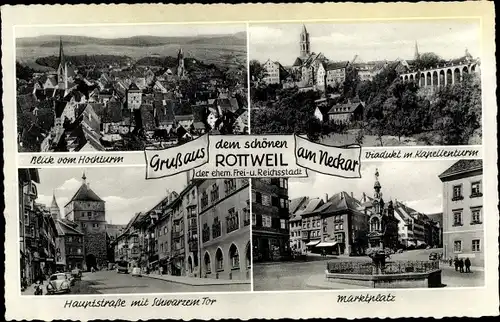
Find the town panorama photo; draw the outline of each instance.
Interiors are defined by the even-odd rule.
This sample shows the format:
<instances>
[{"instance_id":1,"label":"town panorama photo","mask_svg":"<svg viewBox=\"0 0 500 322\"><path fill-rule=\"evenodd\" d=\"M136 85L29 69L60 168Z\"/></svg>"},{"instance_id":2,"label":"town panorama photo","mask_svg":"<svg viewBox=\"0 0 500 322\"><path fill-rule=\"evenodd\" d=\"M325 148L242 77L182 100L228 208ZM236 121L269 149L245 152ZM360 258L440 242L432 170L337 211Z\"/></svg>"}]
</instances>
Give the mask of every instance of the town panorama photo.
<instances>
[{"instance_id":1,"label":"town panorama photo","mask_svg":"<svg viewBox=\"0 0 500 322\"><path fill-rule=\"evenodd\" d=\"M246 25L214 25L131 25L31 27L17 27L15 31L16 43L17 126L19 152L136 151L147 149L160 149L181 144L205 133L228 134L248 133Z\"/></svg>"}]
</instances>

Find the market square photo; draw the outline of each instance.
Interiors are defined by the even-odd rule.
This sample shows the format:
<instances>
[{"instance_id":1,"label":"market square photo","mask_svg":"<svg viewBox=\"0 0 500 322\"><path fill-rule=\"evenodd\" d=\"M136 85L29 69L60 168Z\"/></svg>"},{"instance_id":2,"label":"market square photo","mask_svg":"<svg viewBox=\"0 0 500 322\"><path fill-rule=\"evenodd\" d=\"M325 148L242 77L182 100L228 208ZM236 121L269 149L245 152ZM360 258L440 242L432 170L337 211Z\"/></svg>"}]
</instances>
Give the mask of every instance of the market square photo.
<instances>
[{"instance_id":1,"label":"market square photo","mask_svg":"<svg viewBox=\"0 0 500 322\"><path fill-rule=\"evenodd\" d=\"M246 179L233 179L191 180L187 172L165 179L145 180L142 167L78 169L26 168L18 170L19 182L20 283L22 295L73 294L170 293L175 292L226 292L251 290L249 185Z\"/></svg>"},{"instance_id":2,"label":"market square photo","mask_svg":"<svg viewBox=\"0 0 500 322\"><path fill-rule=\"evenodd\" d=\"M463 160L408 162L392 161L364 163L361 168L362 179L346 179L311 172L308 178L252 179L252 230L254 286L255 291L315 290L324 289L417 288L467 287L484 285L484 274L483 179L483 160Z\"/></svg>"},{"instance_id":3,"label":"market square photo","mask_svg":"<svg viewBox=\"0 0 500 322\"><path fill-rule=\"evenodd\" d=\"M393 22L253 24L249 27L249 59L252 134L293 133L306 135L311 139L329 145L359 144L365 146L479 145L482 141L481 69L479 32L480 28L479 20L413 20Z\"/></svg>"},{"instance_id":4,"label":"market square photo","mask_svg":"<svg viewBox=\"0 0 500 322\"><path fill-rule=\"evenodd\" d=\"M159 149L184 143L205 133L236 134L248 132L247 88L247 41L245 25L156 25L49 26L15 28L16 45L17 131L19 152L128 151L138 151L147 149Z\"/></svg>"}]
</instances>

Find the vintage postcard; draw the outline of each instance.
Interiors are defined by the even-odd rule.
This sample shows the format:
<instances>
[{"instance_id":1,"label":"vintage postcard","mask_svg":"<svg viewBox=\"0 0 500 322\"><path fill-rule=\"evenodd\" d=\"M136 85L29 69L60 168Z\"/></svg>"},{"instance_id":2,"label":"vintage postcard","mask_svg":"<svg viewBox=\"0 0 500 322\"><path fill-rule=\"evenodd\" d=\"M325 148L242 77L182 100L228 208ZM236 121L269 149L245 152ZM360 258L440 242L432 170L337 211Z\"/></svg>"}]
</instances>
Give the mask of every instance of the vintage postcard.
<instances>
[{"instance_id":1,"label":"vintage postcard","mask_svg":"<svg viewBox=\"0 0 500 322\"><path fill-rule=\"evenodd\" d=\"M496 64L493 2L364 4L125 5L2 6L3 127L5 191L5 268L6 318L19 320L90 319L142 320L168 317L174 319L328 318L498 316L498 233Z\"/></svg>"}]
</instances>

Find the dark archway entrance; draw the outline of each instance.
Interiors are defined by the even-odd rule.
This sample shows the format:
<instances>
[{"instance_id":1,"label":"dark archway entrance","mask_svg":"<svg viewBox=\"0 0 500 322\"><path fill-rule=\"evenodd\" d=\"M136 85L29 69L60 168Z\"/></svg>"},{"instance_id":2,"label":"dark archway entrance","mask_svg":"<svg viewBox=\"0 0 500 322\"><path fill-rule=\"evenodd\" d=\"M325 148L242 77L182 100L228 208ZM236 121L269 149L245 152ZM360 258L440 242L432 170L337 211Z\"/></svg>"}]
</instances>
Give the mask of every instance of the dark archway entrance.
<instances>
[{"instance_id":1,"label":"dark archway entrance","mask_svg":"<svg viewBox=\"0 0 500 322\"><path fill-rule=\"evenodd\" d=\"M92 254L88 254L86 257L86 262L87 270L89 270L90 271L92 267L96 269L97 267L96 257Z\"/></svg>"}]
</instances>

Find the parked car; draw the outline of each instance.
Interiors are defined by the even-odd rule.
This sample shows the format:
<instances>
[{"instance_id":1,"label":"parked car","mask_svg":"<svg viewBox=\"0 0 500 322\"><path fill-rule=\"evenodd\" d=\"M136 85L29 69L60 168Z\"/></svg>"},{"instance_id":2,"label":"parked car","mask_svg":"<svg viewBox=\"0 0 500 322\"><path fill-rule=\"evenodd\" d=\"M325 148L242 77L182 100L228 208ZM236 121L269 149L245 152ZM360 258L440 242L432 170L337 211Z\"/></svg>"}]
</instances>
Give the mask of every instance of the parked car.
<instances>
[{"instance_id":1,"label":"parked car","mask_svg":"<svg viewBox=\"0 0 500 322\"><path fill-rule=\"evenodd\" d=\"M427 250L431 249L431 246L427 246L426 249Z\"/></svg>"},{"instance_id":2,"label":"parked car","mask_svg":"<svg viewBox=\"0 0 500 322\"><path fill-rule=\"evenodd\" d=\"M120 261L117 266L117 270L116 268L117 273L123 273L128 274L128 262L124 261Z\"/></svg>"},{"instance_id":3,"label":"parked car","mask_svg":"<svg viewBox=\"0 0 500 322\"><path fill-rule=\"evenodd\" d=\"M429 260L437 260L439 258L439 254L435 252L433 252L429 254Z\"/></svg>"},{"instance_id":4,"label":"parked car","mask_svg":"<svg viewBox=\"0 0 500 322\"><path fill-rule=\"evenodd\" d=\"M399 249L398 248L397 253L402 253L405 251L403 249Z\"/></svg>"},{"instance_id":5,"label":"parked car","mask_svg":"<svg viewBox=\"0 0 500 322\"><path fill-rule=\"evenodd\" d=\"M78 268L76 268L71 271L71 275L77 280L80 280L82 276L82 271Z\"/></svg>"},{"instance_id":6,"label":"parked car","mask_svg":"<svg viewBox=\"0 0 500 322\"><path fill-rule=\"evenodd\" d=\"M70 272L65 272L67 278L70 283L70 287L71 286L75 285L75 282L76 280Z\"/></svg>"},{"instance_id":7,"label":"parked car","mask_svg":"<svg viewBox=\"0 0 500 322\"><path fill-rule=\"evenodd\" d=\"M66 273L56 273L58 274L54 274L49 277L49 281L47 287L47 294L51 295L52 294L70 293L70 284L71 283L68 279Z\"/></svg>"},{"instance_id":8,"label":"parked car","mask_svg":"<svg viewBox=\"0 0 500 322\"><path fill-rule=\"evenodd\" d=\"M140 277L142 276L141 269L138 267L134 267L132 270L132 276L136 276Z\"/></svg>"}]
</instances>

